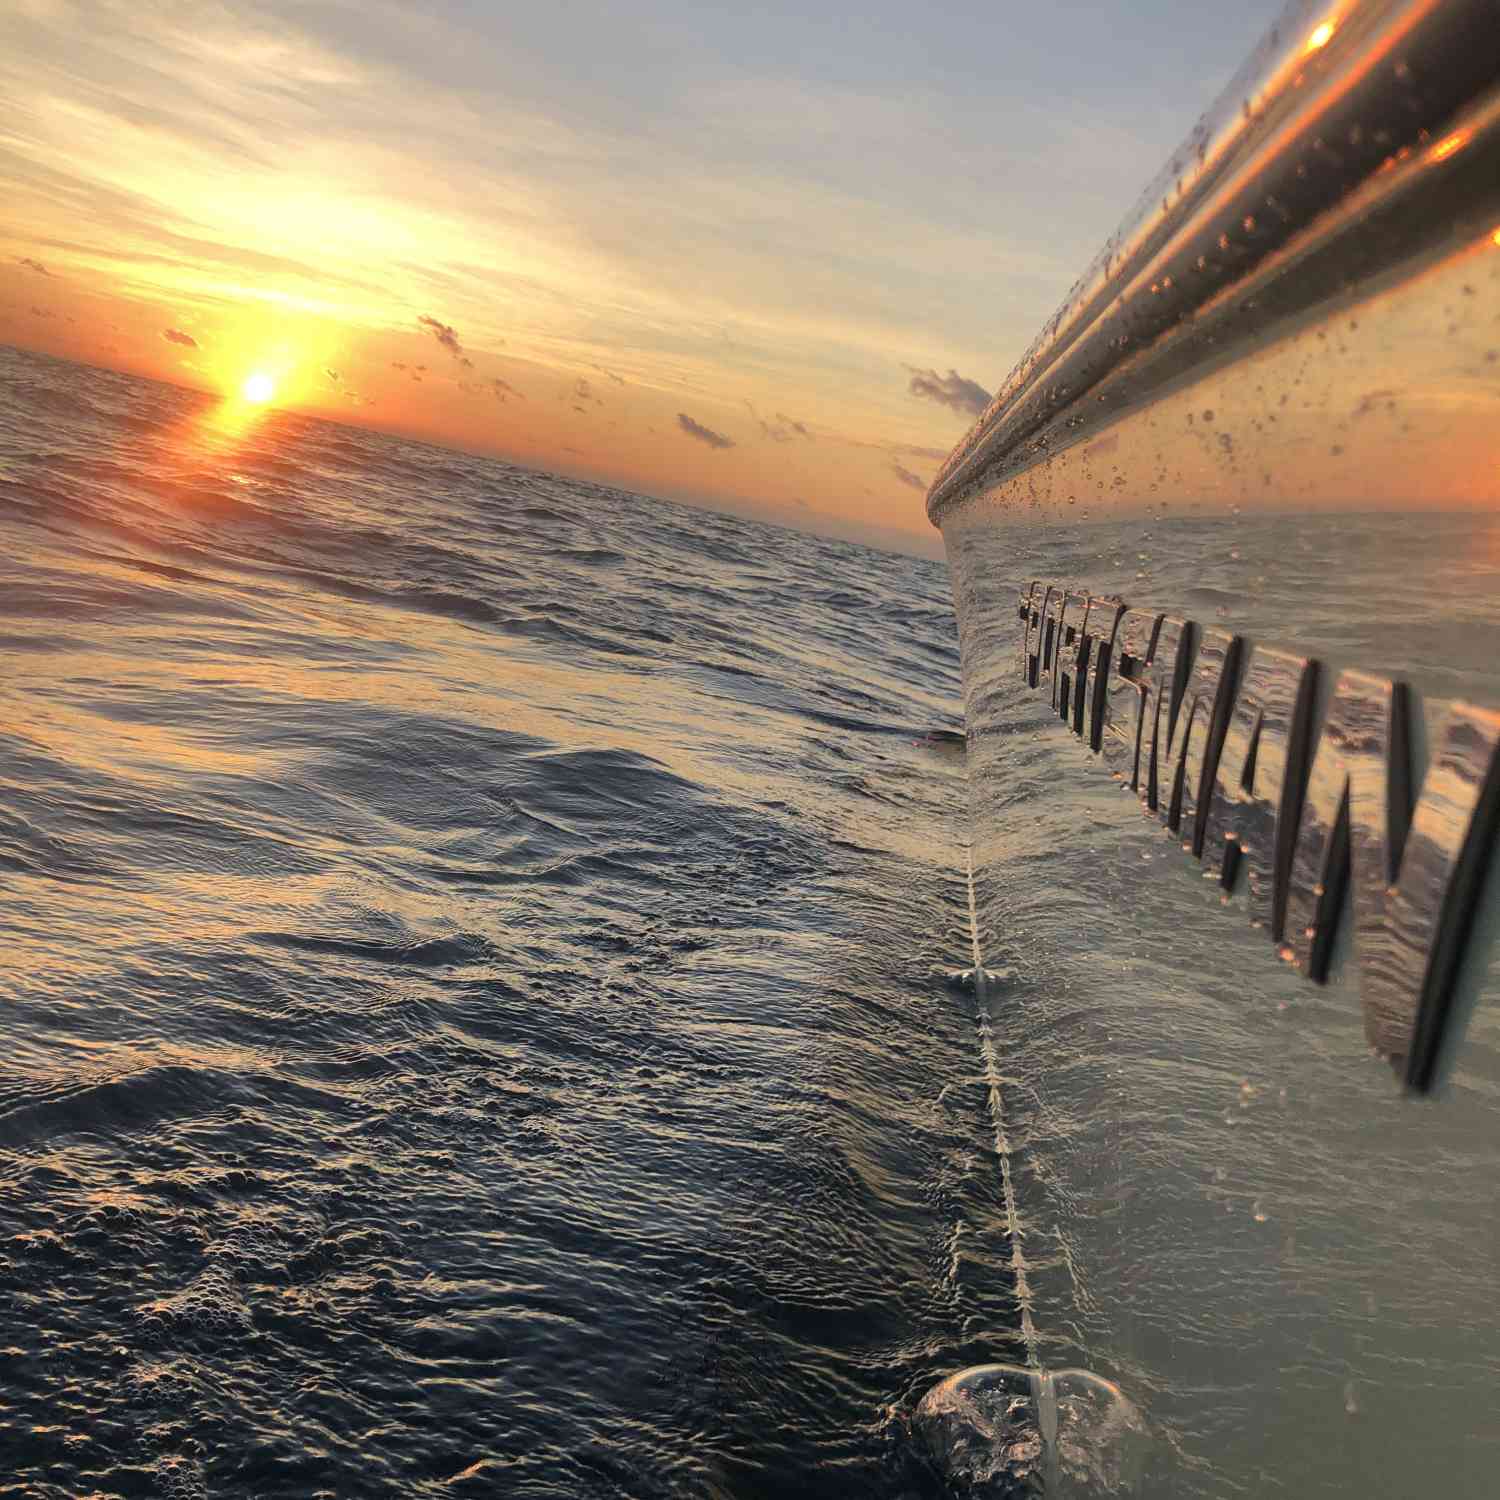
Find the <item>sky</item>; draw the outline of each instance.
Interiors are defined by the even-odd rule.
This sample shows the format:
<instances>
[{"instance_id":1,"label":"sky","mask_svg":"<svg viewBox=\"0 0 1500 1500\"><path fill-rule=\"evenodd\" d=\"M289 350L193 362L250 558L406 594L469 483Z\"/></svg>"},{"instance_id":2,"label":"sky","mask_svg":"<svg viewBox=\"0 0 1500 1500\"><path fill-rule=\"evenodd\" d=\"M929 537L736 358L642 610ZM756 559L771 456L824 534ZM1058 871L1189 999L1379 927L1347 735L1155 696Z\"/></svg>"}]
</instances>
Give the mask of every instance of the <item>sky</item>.
<instances>
[{"instance_id":1,"label":"sky","mask_svg":"<svg viewBox=\"0 0 1500 1500\"><path fill-rule=\"evenodd\" d=\"M788 0L719 9L680 0L637 0L631 5L266 0L253 6L182 0L0 0L0 341L170 381L240 400L251 376L268 404L405 434L653 494L925 552L938 548L922 504L934 473L1103 241L1275 18L1270 0L1206 7L1181 0L913 5L886 0L809 15Z\"/></svg>"}]
</instances>

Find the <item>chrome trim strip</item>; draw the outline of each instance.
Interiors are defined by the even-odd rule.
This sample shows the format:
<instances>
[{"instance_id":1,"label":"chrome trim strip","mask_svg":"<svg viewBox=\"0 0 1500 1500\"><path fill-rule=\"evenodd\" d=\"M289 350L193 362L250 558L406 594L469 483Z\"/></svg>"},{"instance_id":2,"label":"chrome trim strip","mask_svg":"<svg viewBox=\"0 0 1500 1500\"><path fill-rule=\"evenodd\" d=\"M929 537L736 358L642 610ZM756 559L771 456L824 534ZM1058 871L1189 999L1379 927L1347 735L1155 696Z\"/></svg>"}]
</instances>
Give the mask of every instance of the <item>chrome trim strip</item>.
<instances>
[{"instance_id":1,"label":"chrome trim strip","mask_svg":"<svg viewBox=\"0 0 1500 1500\"><path fill-rule=\"evenodd\" d=\"M1447 245L1468 217L1492 213L1500 183L1500 0L1296 0L1086 272L938 474L928 495L928 515L938 525L955 503L1084 439L1172 386L1203 373L1360 285L1364 289Z\"/></svg>"}]
</instances>

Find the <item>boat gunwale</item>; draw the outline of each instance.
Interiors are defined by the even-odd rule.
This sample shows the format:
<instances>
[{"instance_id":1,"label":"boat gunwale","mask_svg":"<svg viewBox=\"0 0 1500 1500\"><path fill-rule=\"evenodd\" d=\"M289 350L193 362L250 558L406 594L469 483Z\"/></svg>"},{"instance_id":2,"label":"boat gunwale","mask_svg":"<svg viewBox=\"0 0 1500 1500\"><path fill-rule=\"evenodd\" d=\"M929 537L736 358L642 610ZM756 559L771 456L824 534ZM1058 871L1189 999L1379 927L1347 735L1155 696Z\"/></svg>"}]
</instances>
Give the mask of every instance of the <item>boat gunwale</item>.
<instances>
[{"instance_id":1,"label":"boat gunwale","mask_svg":"<svg viewBox=\"0 0 1500 1500\"><path fill-rule=\"evenodd\" d=\"M1206 315L1222 310L1294 249L1327 248L1352 226L1339 206L1429 179L1440 163L1444 128L1500 91L1500 58L1491 41L1500 30L1500 0L1360 0L1331 7L1294 0L1247 63L1152 184L1120 230L1113 235L939 472L926 497L928 517L937 526L966 499L1095 434L1132 408L1261 344L1272 309L1240 318L1206 338L1199 336ZM1398 240L1389 250L1392 265L1414 253L1410 240ZM1383 270L1364 255L1359 278L1366 284ZM1128 392L1101 389L1128 374ZM1444 228L1428 214L1434 238Z\"/></svg>"}]
</instances>

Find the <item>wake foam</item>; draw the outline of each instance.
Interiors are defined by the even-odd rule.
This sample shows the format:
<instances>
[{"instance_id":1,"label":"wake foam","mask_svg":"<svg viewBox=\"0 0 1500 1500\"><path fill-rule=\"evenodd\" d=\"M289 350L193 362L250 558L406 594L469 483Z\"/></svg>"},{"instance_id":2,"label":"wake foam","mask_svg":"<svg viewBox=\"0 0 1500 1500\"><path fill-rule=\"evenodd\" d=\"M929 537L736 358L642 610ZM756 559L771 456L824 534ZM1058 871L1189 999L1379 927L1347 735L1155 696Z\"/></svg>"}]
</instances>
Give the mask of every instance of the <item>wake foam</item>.
<instances>
[{"instance_id":1,"label":"wake foam","mask_svg":"<svg viewBox=\"0 0 1500 1500\"><path fill-rule=\"evenodd\" d=\"M1142 1415L1114 1383L1081 1369L1048 1370L1043 1365L1012 1165L997 1045L989 1009L989 996L1002 994L1015 980L1014 970L985 968L980 946L971 849L967 872L969 967L948 976L949 982L975 996L977 1034L987 1093L1013 1279L1027 1365L991 1364L972 1366L946 1378L930 1390L918 1407L912 1424L950 1485L961 1494L978 1497L1062 1496L1091 1497L1135 1492L1144 1466L1149 1433Z\"/></svg>"},{"instance_id":2,"label":"wake foam","mask_svg":"<svg viewBox=\"0 0 1500 1500\"><path fill-rule=\"evenodd\" d=\"M993 1364L970 1367L943 1380L920 1402L913 1423L940 1471L958 1493L990 1500L1034 1495L1086 1497L1134 1493L1139 1483L1148 1444L1147 1426L1140 1412L1112 1382L1080 1369L1037 1371L1013 1365Z\"/></svg>"}]
</instances>

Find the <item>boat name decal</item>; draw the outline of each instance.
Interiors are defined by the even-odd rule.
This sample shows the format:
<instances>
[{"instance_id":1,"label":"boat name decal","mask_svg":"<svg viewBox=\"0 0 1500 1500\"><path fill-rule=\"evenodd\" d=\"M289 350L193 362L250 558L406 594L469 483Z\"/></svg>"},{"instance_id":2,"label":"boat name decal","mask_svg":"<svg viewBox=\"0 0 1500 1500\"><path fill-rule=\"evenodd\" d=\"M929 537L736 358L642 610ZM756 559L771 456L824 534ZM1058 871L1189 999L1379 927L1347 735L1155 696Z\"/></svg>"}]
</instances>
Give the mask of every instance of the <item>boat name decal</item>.
<instances>
[{"instance_id":1,"label":"boat name decal","mask_svg":"<svg viewBox=\"0 0 1500 1500\"><path fill-rule=\"evenodd\" d=\"M1418 789L1413 776L1413 696L1403 683L1351 670L1330 674L1318 660L1249 642L1224 629L1035 581L1020 596L1021 670L1030 687L1047 689L1057 714L1218 881L1226 894L1245 888L1251 923L1267 932L1281 956L1319 984L1327 980L1335 936L1349 912L1367 1038L1416 1092L1432 1087L1500 818L1500 714L1462 702L1452 703Z\"/></svg>"}]
</instances>

